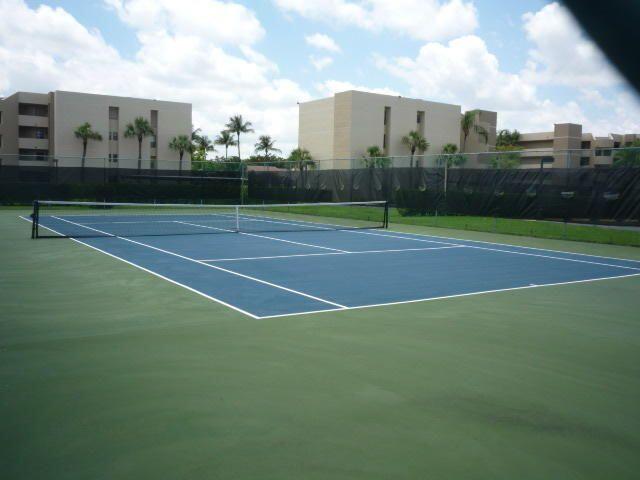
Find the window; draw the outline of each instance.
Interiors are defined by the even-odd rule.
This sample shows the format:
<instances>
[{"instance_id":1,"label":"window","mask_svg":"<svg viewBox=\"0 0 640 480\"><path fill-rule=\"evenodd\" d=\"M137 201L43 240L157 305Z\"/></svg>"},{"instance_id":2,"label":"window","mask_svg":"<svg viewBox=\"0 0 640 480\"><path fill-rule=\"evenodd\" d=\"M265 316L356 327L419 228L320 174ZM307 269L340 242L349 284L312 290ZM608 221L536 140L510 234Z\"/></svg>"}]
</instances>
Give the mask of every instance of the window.
<instances>
[{"instance_id":1,"label":"window","mask_svg":"<svg viewBox=\"0 0 640 480\"><path fill-rule=\"evenodd\" d=\"M585 166L589 166L589 157L581 157L580 160L580 165L581 167Z\"/></svg>"},{"instance_id":2,"label":"window","mask_svg":"<svg viewBox=\"0 0 640 480\"><path fill-rule=\"evenodd\" d=\"M385 133L383 136L383 149L386 149L387 147L387 136Z\"/></svg>"},{"instance_id":3,"label":"window","mask_svg":"<svg viewBox=\"0 0 640 480\"><path fill-rule=\"evenodd\" d=\"M151 138L150 147L153 148L157 148L157 138L156 136L152 136Z\"/></svg>"},{"instance_id":4,"label":"window","mask_svg":"<svg viewBox=\"0 0 640 480\"><path fill-rule=\"evenodd\" d=\"M3 122L3 111L0 111L0 126Z\"/></svg>"},{"instance_id":5,"label":"window","mask_svg":"<svg viewBox=\"0 0 640 480\"><path fill-rule=\"evenodd\" d=\"M43 127L39 127L19 126L18 134L19 138L38 139L48 139L48 128Z\"/></svg>"},{"instance_id":6,"label":"window","mask_svg":"<svg viewBox=\"0 0 640 480\"><path fill-rule=\"evenodd\" d=\"M48 117L48 105L22 103L19 104L19 115L37 116Z\"/></svg>"},{"instance_id":7,"label":"window","mask_svg":"<svg viewBox=\"0 0 640 480\"><path fill-rule=\"evenodd\" d=\"M588 141L582 141L581 144L581 149L589 149L590 147L590 142Z\"/></svg>"},{"instance_id":8,"label":"window","mask_svg":"<svg viewBox=\"0 0 640 480\"><path fill-rule=\"evenodd\" d=\"M620 142L614 142L614 148L619 148L620 146Z\"/></svg>"},{"instance_id":9,"label":"window","mask_svg":"<svg viewBox=\"0 0 640 480\"><path fill-rule=\"evenodd\" d=\"M385 126L388 125L390 118L390 107L385 107L384 110L384 124Z\"/></svg>"},{"instance_id":10,"label":"window","mask_svg":"<svg viewBox=\"0 0 640 480\"><path fill-rule=\"evenodd\" d=\"M109 107L109 119L114 120L118 120L119 116L119 108L117 107Z\"/></svg>"},{"instance_id":11,"label":"window","mask_svg":"<svg viewBox=\"0 0 640 480\"><path fill-rule=\"evenodd\" d=\"M611 156L611 152L612 153L610 149L596 149L595 154L597 156Z\"/></svg>"},{"instance_id":12,"label":"window","mask_svg":"<svg viewBox=\"0 0 640 480\"><path fill-rule=\"evenodd\" d=\"M112 162L118 162L118 154L109 154L109 161Z\"/></svg>"},{"instance_id":13,"label":"window","mask_svg":"<svg viewBox=\"0 0 640 480\"><path fill-rule=\"evenodd\" d=\"M3 144L2 141L2 135L0 135L0 147L1 149Z\"/></svg>"},{"instance_id":14,"label":"window","mask_svg":"<svg viewBox=\"0 0 640 480\"><path fill-rule=\"evenodd\" d=\"M118 139L118 132L114 131L110 131L109 134L109 140L112 140L117 141Z\"/></svg>"}]
</instances>

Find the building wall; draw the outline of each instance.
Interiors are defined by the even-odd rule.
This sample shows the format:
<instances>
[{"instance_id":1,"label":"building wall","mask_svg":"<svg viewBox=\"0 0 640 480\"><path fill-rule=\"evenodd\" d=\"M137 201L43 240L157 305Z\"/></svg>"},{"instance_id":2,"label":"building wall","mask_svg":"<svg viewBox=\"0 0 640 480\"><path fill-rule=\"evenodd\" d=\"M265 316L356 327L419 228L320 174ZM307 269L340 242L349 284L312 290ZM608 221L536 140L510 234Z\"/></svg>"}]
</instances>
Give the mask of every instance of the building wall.
<instances>
[{"instance_id":1,"label":"building wall","mask_svg":"<svg viewBox=\"0 0 640 480\"><path fill-rule=\"evenodd\" d=\"M385 108L390 108L387 129L388 134L386 154L390 156L409 156L410 152L407 146L402 143L402 137L406 135L413 130L418 130L426 138L430 145L426 155L441 153L443 146L448 143L459 145L460 106L408 98L374 94L362 92L348 92L352 95L351 118L351 141L350 156L358 158L365 154L367 147L377 146L383 149L385 130L384 116ZM423 112L422 119L418 124L418 112Z\"/></svg>"},{"instance_id":2,"label":"building wall","mask_svg":"<svg viewBox=\"0 0 640 480\"><path fill-rule=\"evenodd\" d=\"M102 166L111 153L118 153L118 166L125 168L137 166L138 142L136 138L124 138L124 131L127 123L133 122L136 117L141 116L152 122L152 117L157 116L157 148L151 149L153 137L146 137L142 143L143 168L150 168L152 154L158 158L157 168L176 169L179 154L169 149L168 144L173 137L179 135L190 135L192 122L191 104L71 92L57 91L52 94L54 98L53 121L55 128L55 156L60 157L58 161L70 166L79 161L78 157L82 154L82 141L74 137L74 130L80 125L87 122L104 137L102 141L88 141L86 166ZM118 121L109 120L109 108L117 108ZM117 140L110 140L110 129L117 125ZM186 153L183 160L187 166L190 158Z\"/></svg>"},{"instance_id":3,"label":"building wall","mask_svg":"<svg viewBox=\"0 0 640 480\"><path fill-rule=\"evenodd\" d=\"M426 154L439 154L446 143L459 144L460 106L407 98L354 91L336 93L333 97L300 104L299 123L299 146L309 150L314 159L336 159L332 162L321 162L322 168L349 168L359 166L361 157L366 154L367 147L377 146L388 156L409 156L410 151L402 142L402 137L414 130L420 131L431 145ZM388 114L385 126L385 108ZM421 116L418 124L419 111Z\"/></svg>"},{"instance_id":4,"label":"building wall","mask_svg":"<svg viewBox=\"0 0 640 480\"><path fill-rule=\"evenodd\" d=\"M0 101L0 108L2 112L2 125L0 125L0 135L2 135L2 146L0 154L4 154L2 165L19 164L18 154L25 152L32 154L41 153L45 158L50 149L49 138L49 116L32 115L28 112L20 112L20 105L36 105L43 108L48 107L48 95L25 92L18 92ZM42 135L34 135L36 129ZM42 160L36 162L42 165ZM23 158L29 158L26 154Z\"/></svg>"},{"instance_id":5,"label":"building wall","mask_svg":"<svg viewBox=\"0 0 640 480\"><path fill-rule=\"evenodd\" d=\"M4 155L2 162L3 165L11 165L17 163L17 157L11 157L18 154L18 109L19 97L17 93L0 101L0 111L2 111L2 117L0 125L0 134L2 137L2 145L0 145L0 155Z\"/></svg>"},{"instance_id":6,"label":"building wall","mask_svg":"<svg viewBox=\"0 0 640 480\"><path fill-rule=\"evenodd\" d=\"M299 147L310 151L314 157L320 159L329 158L333 158L334 120L334 97L318 100L303 103L299 105L299 122L298 143Z\"/></svg>"},{"instance_id":7,"label":"building wall","mask_svg":"<svg viewBox=\"0 0 640 480\"><path fill-rule=\"evenodd\" d=\"M334 96L333 141L333 150L331 158L335 159L332 168L348 168L352 165L348 162L343 161L352 157L352 151L353 101L352 92L339 93ZM325 163L329 167L330 163Z\"/></svg>"}]
</instances>

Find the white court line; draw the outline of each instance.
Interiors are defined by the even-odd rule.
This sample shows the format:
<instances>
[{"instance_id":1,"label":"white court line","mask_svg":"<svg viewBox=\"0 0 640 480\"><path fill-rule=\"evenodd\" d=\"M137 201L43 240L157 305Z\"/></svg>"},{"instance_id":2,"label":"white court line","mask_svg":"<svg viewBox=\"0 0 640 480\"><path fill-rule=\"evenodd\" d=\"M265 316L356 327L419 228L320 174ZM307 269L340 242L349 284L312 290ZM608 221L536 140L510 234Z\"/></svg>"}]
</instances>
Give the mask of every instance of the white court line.
<instances>
[{"instance_id":1,"label":"white court line","mask_svg":"<svg viewBox=\"0 0 640 480\"><path fill-rule=\"evenodd\" d=\"M428 238L438 238L448 240L454 240L460 242L468 242L509 247L519 248L571 255L576 255L597 258L630 262L640 263L640 260L617 257L604 256L591 254L534 247L485 241L442 236L389 230L388 231L404 235L412 235L424 238L417 239L412 237L392 236L381 233L369 232L357 230L341 230L345 232L384 236L389 236L393 238L401 238L409 240L437 242L433 240L424 240ZM478 232L482 234L487 232ZM528 237L532 239L537 237Z\"/></svg>"},{"instance_id":2,"label":"white court line","mask_svg":"<svg viewBox=\"0 0 640 480\"><path fill-rule=\"evenodd\" d=\"M344 250L300 242L288 240L262 235L245 232L237 232L233 230L229 230L225 229L181 221L176 220L175 223L178 223L198 227L207 229L220 230L255 237L267 239L287 243L304 246L337 252L342 253L351 253L351 252Z\"/></svg>"},{"instance_id":3,"label":"white court line","mask_svg":"<svg viewBox=\"0 0 640 480\"><path fill-rule=\"evenodd\" d=\"M297 254L270 256L248 257L230 258L208 259L201 259L198 261L207 262L225 262L230 261L253 260L273 259L317 256L340 255L353 255L362 254L385 253L406 252L419 251L436 250L456 248L465 248L464 246L451 245L453 246L416 248L400 249L375 250L361 251L337 252L310 253L306 254Z\"/></svg>"},{"instance_id":4,"label":"white court line","mask_svg":"<svg viewBox=\"0 0 640 480\"><path fill-rule=\"evenodd\" d=\"M439 239L478 243L501 246L519 248L542 251L572 255L584 256L603 259L616 260L640 263L640 260L629 259L625 258L603 256L576 252L548 249L501 243L441 236L404 232L392 230L387 231L404 235L413 235L423 237L418 239L411 237L372 232L358 229L354 229L342 228L339 232L370 235L433 243L440 243L450 245L457 245L459 244L448 242L443 242L435 240L431 240L431 238L439 238ZM343 225L326 223L318 224L302 220L294 220L296 223L274 221L271 223L280 223L292 225L296 225L303 223L309 224L325 230L335 230L328 227L321 227L318 225L326 225L334 227L344 227ZM260 221L270 222L272 221L264 219ZM252 216L244 214L250 218Z\"/></svg>"},{"instance_id":5,"label":"white court line","mask_svg":"<svg viewBox=\"0 0 640 480\"><path fill-rule=\"evenodd\" d=\"M445 296L384 303L362 305L352 307L340 306L339 308L264 316L257 316L242 310L234 306L165 277L152 271L97 248L74 238L69 238L74 241L148 272L158 277L185 288L204 297L231 308L256 319L264 319L320 313L387 306L447 299L485 294L552 286L594 282L604 280L626 278L640 276L640 273L554 283L533 285L475 292ZM523 246L457 238L393 231L392 232L404 235L413 235L427 238L431 237L452 240L520 248L593 257L625 261L640 262L635 260L586 254ZM378 233L355 230L343 230L347 232L376 235L403 239L435 243L437 242L419 238L395 236ZM462 245L450 244L454 246L467 247L470 245ZM42 226L57 234L61 234L47 227ZM30 219L19 217L25 220L31 223ZM611 265L616 268L620 265Z\"/></svg>"},{"instance_id":6,"label":"white court line","mask_svg":"<svg viewBox=\"0 0 640 480\"><path fill-rule=\"evenodd\" d=\"M211 268L221 271L266 285L305 297L324 303L338 307L342 309L346 307L337 303L327 300L299 291L273 283L243 274L217 266L211 265L179 254L137 241L127 238L115 235L89 227L67 220L54 216L50 216L52 218L72 224L115 238L142 246L189 261Z\"/></svg>"},{"instance_id":7,"label":"white court line","mask_svg":"<svg viewBox=\"0 0 640 480\"><path fill-rule=\"evenodd\" d=\"M552 259L565 261L569 261L618 268L635 270L640 271L640 268L631 267L592 261L538 254L508 250L485 247L474 245L461 245L467 248L500 252L511 254L530 256ZM388 237L428 243L434 243L435 241L419 238L404 237L395 235L387 235L373 232L349 231L349 232ZM494 244L497 245L502 245L512 247L517 247L519 246L504 244ZM560 252L552 250L548 251L559 253L572 253L570 252ZM611 257L605 257L591 256L589 257L602 258L609 258ZM611 258L612 259L624 261L626 260L624 259ZM480 243L491 244L490 242L482 242ZM545 249L536 249L540 251ZM447 238L445 237L436 237L439 238ZM436 243L445 243L443 242L435 242ZM526 249L530 247L522 247ZM583 254L575 254L579 256ZM469 240L471 242L475 241Z\"/></svg>"},{"instance_id":8,"label":"white court line","mask_svg":"<svg viewBox=\"0 0 640 480\"><path fill-rule=\"evenodd\" d=\"M90 248L139 269L173 284L179 286L210 300L255 319L259 319L260 317L233 305L214 297L167 277L128 260L122 258L99 248L72 237L66 237L67 238L72 241ZM49 227L42 225L38 225L62 237L65 237L65 235ZM28 222L33 223L31 219L20 216L18 217Z\"/></svg>"},{"instance_id":9,"label":"white court line","mask_svg":"<svg viewBox=\"0 0 640 480\"><path fill-rule=\"evenodd\" d=\"M376 307L389 306L413 303L433 301L470 296L520 290L553 286L557 286L593 282L607 280L627 278L640 276L640 273L631 274L607 277L603 277L579 280L544 284L540 284L482 291L450 295L437 297L425 298L402 301L363 305L348 307L341 309L333 309L301 312L297 313L260 316L259 319L266 319L321 313L372 308Z\"/></svg>"}]
</instances>

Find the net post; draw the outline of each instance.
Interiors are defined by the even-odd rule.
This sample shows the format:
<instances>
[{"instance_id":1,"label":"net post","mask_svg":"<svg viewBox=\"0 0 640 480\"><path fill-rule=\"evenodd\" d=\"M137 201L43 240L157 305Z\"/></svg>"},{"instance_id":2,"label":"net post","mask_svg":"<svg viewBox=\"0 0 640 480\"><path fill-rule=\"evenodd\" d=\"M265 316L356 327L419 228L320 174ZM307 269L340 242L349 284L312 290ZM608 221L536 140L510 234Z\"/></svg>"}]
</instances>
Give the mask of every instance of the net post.
<instances>
[{"instance_id":1,"label":"net post","mask_svg":"<svg viewBox=\"0 0 640 480\"><path fill-rule=\"evenodd\" d=\"M239 213L240 208L237 204L235 207L236 226L236 232L240 232L240 228Z\"/></svg>"},{"instance_id":2,"label":"net post","mask_svg":"<svg viewBox=\"0 0 640 480\"><path fill-rule=\"evenodd\" d=\"M38 237L39 214L39 203L36 199L33 203L33 211L31 215L32 221L32 227L31 238L33 239L37 239Z\"/></svg>"}]
</instances>

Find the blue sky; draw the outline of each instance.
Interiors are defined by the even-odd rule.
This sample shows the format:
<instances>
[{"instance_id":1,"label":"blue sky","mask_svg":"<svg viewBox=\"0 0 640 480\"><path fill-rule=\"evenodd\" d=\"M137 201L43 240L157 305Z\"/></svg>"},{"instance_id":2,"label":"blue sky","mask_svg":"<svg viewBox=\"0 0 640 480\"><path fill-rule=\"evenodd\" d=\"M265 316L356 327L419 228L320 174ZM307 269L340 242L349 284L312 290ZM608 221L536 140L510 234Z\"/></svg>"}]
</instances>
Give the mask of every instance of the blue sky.
<instances>
[{"instance_id":1,"label":"blue sky","mask_svg":"<svg viewBox=\"0 0 640 480\"><path fill-rule=\"evenodd\" d=\"M232 113L241 113L255 124L256 134L272 134L285 152L295 146L297 137L297 102L322 97L337 91L353 88L392 93L498 111L499 126L528 131L551 130L554 122L576 121L598 136L616 132L640 131L640 109L634 95L559 3L542 1L452 0L232 0L85 0L0 0L0 96L19 90L47 91L61 89L186 101L193 103L195 125L213 137Z\"/></svg>"}]
</instances>

